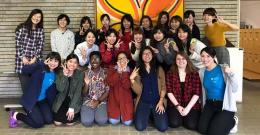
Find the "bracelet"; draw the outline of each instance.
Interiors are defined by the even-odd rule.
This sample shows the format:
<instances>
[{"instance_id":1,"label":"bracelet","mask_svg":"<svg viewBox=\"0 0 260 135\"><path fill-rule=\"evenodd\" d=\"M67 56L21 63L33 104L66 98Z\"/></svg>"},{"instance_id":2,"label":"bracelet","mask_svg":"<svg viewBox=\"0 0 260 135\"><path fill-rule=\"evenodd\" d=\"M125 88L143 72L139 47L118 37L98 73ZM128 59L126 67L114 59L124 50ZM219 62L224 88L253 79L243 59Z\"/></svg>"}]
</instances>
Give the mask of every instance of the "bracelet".
<instances>
[{"instance_id":1,"label":"bracelet","mask_svg":"<svg viewBox=\"0 0 260 135\"><path fill-rule=\"evenodd\" d=\"M179 104L175 105L176 108L181 105L178 103Z\"/></svg>"}]
</instances>

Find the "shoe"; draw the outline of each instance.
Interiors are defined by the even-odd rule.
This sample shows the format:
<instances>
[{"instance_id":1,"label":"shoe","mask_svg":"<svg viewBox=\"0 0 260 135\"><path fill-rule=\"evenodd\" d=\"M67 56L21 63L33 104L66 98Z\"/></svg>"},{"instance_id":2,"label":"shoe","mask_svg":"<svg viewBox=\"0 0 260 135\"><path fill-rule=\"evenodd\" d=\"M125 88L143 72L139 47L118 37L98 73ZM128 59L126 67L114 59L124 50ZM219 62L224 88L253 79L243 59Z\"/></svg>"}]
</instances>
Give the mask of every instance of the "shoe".
<instances>
[{"instance_id":1,"label":"shoe","mask_svg":"<svg viewBox=\"0 0 260 135\"><path fill-rule=\"evenodd\" d=\"M15 110L14 112L13 110L9 112L9 126L10 128L14 128L18 126L17 120L14 119L13 116L15 112Z\"/></svg>"},{"instance_id":2,"label":"shoe","mask_svg":"<svg viewBox=\"0 0 260 135\"><path fill-rule=\"evenodd\" d=\"M238 129L238 117L236 116L234 116L235 123L234 127L230 130L230 133L237 133Z\"/></svg>"}]
</instances>

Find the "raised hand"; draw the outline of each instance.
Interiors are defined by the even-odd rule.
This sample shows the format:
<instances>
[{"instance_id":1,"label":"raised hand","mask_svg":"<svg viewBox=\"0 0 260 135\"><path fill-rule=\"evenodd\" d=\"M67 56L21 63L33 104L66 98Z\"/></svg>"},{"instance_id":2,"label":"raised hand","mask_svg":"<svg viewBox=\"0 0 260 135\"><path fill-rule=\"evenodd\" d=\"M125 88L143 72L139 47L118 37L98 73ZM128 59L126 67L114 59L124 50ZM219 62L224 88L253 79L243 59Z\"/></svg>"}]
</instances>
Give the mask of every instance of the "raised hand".
<instances>
[{"instance_id":1,"label":"raised hand","mask_svg":"<svg viewBox=\"0 0 260 135\"><path fill-rule=\"evenodd\" d=\"M119 39L115 45L115 48L119 49L121 44L124 42Z\"/></svg>"},{"instance_id":2,"label":"raised hand","mask_svg":"<svg viewBox=\"0 0 260 135\"><path fill-rule=\"evenodd\" d=\"M134 80L139 74L138 75L139 70L140 69L135 67L130 76L130 80Z\"/></svg>"},{"instance_id":3,"label":"raised hand","mask_svg":"<svg viewBox=\"0 0 260 135\"><path fill-rule=\"evenodd\" d=\"M78 48L80 49L80 53L81 53L83 59L86 59L86 49L84 47L80 47L82 48Z\"/></svg>"},{"instance_id":4,"label":"raised hand","mask_svg":"<svg viewBox=\"0 0 260 135\"><path fill-rule=\"evenodd\" d=\"M65 62L63 65L62 63L63 72L64 76L69 76L69 71L67 67L67 64Z\"/></svg>"},{"instance_id":5,"label":"raised hand","mask_svg":"<svg viewBox=\"0 0 260 135\"><path fill-rule=\"evenodd\" d=\"M85 28L81 27L79 33L80 35L84 35L85 34L84 29Z\"/></svg>"},{"instance_id":6,"label":"raised hand","mask_svg":"<svg viewBox=\"0 0 260 135\"><path fill-rule=\"evenodd\" d=\"M90 82L91 80L91 79L86 75L84 78L84 81L87 86Z\"/></svg>"},{"instance_id":7,"label":"raised hand","mask_svg":"<svg viewBox=\"0 0 260 135\"><path fill-rule=\"evenodd\" d=\"M150 45L151 49L155 52L153 53L157 53L155 54L159 53L159 50L151 46Z\"/></svg>"},{"instance_id":8,"label":"raised hand","mask_svg":"<svg viewBox=\"0 0 260 135\"><path fill-rule=\"evenodd\" d=\"M50 58L49 58L45 60L44 63L46 65L50 64L49 63Z\"/></svg>"},{"instance_id":9,"label":"raised hand","mask_svg":"<svg viewBox=\"0 0 260 135\"><path fill-rule=\"evenodd\" d=\"M167 53L168 51L169 53L169 49L170 43L169 45L169 40L168 38L165 44L164 43L164 47Z\"/></svg>"}]
</instances>

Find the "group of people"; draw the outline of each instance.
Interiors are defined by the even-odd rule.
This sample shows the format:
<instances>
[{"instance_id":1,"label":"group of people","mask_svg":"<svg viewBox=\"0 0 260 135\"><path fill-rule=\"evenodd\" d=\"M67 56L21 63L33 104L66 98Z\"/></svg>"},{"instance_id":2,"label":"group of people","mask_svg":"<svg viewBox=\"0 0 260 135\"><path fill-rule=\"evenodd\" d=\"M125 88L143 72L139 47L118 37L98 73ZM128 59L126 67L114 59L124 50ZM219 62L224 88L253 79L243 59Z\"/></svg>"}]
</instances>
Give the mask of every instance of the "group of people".
<instances>
[{"instance_id":1,"label":"group of people","mask_svg":"<svg viewBox=\"0 0 260 135\"><path fill-rule=\"evenodd\" d=\"M70 20L66 14L59 15L57 19L58 28L51 32L51 51L43 62L42 57L42 52L44 44L43 17L42 11L38 9L32 10L26 21L18 26L16 30L16 68L23 92L21 103L26 114L12 110L9 114L9 127L17 127L19 120L34 128L39 128L47 124L53 123L57 126L64 125L73 126L79 119L84 126L90 126L94 123L101 125L122 123L128 126L133 123L138 131L142 131L146 129L150 120L159 131L166 131L168 127L175 128L182 126L191 130L196 130L202 134L221 135L236 131L238 119L235 115L236 110L236 103L234 95L237 90L237 82L235 73L229 67L229 55L225 46L226 42L224 32L239 29L236 25L230 23L218 16L215 8L206 8L203 13L205 36L211 42L207 45L200 41L200 31L195 22L195 11L189 10L184 13L184 19L177 15L170 17L168 13L163 11L159 14L157 23L154 28L151 18L145 14L141 19L139 26L135 26L131 14L125 14L121 20L121 29L117 31L111 27L109 14L103 14L100 19L103 27L94 31L90 18L86 16L81 19L79 31L74 34L68 27Z\"/></svg>"}]
</instances>

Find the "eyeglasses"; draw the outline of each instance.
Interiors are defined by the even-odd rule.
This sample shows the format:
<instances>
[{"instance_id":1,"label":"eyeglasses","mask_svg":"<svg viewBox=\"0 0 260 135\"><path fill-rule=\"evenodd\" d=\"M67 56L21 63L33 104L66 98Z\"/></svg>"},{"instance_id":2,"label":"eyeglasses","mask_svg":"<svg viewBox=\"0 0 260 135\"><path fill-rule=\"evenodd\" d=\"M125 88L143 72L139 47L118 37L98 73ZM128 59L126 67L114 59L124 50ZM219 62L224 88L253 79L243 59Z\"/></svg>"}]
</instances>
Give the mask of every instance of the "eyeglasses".
<instances>
[{"instance_id":1,"label":"eyeglasses","mask_svg":"<svg viewBox=\"0 0 260 135\"><path fill-rule=\"evenodd\" d=\"M128 59L126 57L122 57L120 58L119 56L118 61Z\"/></svg>"}]
</instances>

